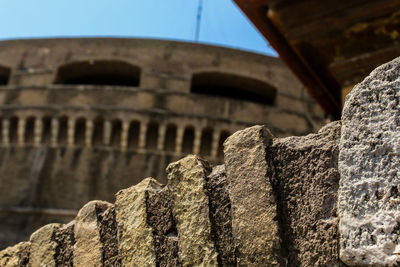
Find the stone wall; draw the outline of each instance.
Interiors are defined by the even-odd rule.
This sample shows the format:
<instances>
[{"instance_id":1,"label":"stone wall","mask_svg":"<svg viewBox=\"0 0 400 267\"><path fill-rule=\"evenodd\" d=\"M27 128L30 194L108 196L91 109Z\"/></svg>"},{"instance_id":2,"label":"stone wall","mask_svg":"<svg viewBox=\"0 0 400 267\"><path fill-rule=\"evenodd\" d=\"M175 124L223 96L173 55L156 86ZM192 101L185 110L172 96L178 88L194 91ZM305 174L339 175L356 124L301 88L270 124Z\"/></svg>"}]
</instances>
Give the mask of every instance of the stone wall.
<instances>
[{"instance_id":1,"label":"stone wall","mask_svg":"<svg viewBox=\"0 0 400 267\"><path fill-rule=\"evenodd\" d=\"M180 42L138 39L94 38L79 39L48 39L0 41L0 75L2 67L9 69L7 82L0 85L0 102L3 108L14 108L23 106L27 108L40 107L54 108L62 106L78 107L82 106L109 109L115 107L138 111L163 110L167 113L189 114L207 118L211 117L233 121L245 122L249 124L267 124L278 136L304 134L314 130L312 123L320 124L324 114L315 102L304 90L302 86L280 60L275 58L227 48ZM64 76L70 77L82 75L89 70L91 65L95 68L95 73L102 73L114 70L118 75L136 76L137 82L133 84L112 84L108 86L85 82L69 83L59 78L68 66L69 70ZM193 91L193 86L197 83L195 78L203 74L199 85L203 85L207 79L213 80L220 85L236 83L242 86L241 97L220 96L205 92ZM246 91L249 95L255 91L262 95L270 91L270 101L261 104L246 98ZM130 67L135 69L134 73L126 72ZM8 112L0 110L0 114ZM0 116L7 117L8 113Z\"/></svg>"},{"instance_id":2,"label":"stone wall","mask_svg":"<svg viewBox=\"0 0 400 267\"><path fill-rule=\"evenodd\" d=\"M317 133L299 137L275 138L265 126L254 126L234 133L224 143L224 165L213 166L197 156L191 155L167 166L168 179L165 187L153 178L146 178L136 185L118 192L114 204L101 201L91 201L80 210L75 219L66 224L48 224L32 234L30 239L0 252L0 266L189 266L399 266L399 192L400 88L399 83L400 59L396 59L375 70L348 95L341 122L329 123Z\"/></svg>"},{"instance_id":3,"label":"stone wall","mask_svg":"<svg viewBox=\"0 0 400 267\"><path fill-rule=\"evenodd\" d=\"M156 177L162 182L166 182L165 169L169 162L179 159L172 155L165 155L154 153L125 152L108 150L99 148L94 150L80 147L69 149L62 147L53 148L45 147L38 148L32 147L1 147L0 152L0 236L0 246L5 247L28 237L32 231L50 222L67 222L76 216L77 212L84 203L94 199L100 199L112 202L115 200L114 193L121 189L140 182L144 175ZM7 164L12 161L19 168L10 168Z\"/></svg>"},{"instance_id":4,"label":"stone wall","mask_svg":"<svg viewBox=\"0 0 400 267\"><path fill-rule=\"evenodd\" d=\"M256 126L237 132L227 139L224 150L225 158L224 165L212 167L204 160L191 155L169 165L167 169L168 177L167 185L163 186L153 178L146 178L137 185L120 191L116 195L115 205L93 200L84 206L72 222L65 224L51 224L38 229L28 241L2 251L0 258L4 266L15 266L14 262L36 266L40 262L55 266L117 265L132 266L342 266L339 256L337 238L337 216L335 211L339 178L337 164L340 123L336 122L321 129L319 133L302 137L274 138L266 127Z\"/></svg>"}]
</instances>

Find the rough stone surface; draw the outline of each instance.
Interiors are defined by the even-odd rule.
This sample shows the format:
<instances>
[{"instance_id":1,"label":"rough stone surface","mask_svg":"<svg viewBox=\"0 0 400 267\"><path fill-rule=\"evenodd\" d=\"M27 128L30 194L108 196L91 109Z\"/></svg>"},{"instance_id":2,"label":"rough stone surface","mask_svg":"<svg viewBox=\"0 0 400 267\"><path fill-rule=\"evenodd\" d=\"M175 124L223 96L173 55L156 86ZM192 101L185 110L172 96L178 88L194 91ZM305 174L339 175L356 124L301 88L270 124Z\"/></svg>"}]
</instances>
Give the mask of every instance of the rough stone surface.
<instances>
[{"instance_id":1,"label":"rough stone surface","mask_svg":"<svg viewBox=\"0 0 400 267\"><path fill-rule=\"evenodd\" d=\"M342 116L342 128L340 146L339 167L341 178L338 209L340 220L340 258L349 265L385 265L392 266L400 264L400 185L400 103L400 57L392 61L377 68L362 82L355 87L346 98Z\"/></svg>"},{"instance_id":2,"label":"rough stone surface","mask_svg":"<svg viewBox=\"0 0 400 267\"><path fill-rule=\"evenodd\" d=\"M100 233L100 240L103 245L102 258L103 266L121 266L121 259L119 256L118 251L117 226L115 216L115 210L114 206L108 208L104 210L104 206L96 206L96 212L99 225Z\"/></svg>"},{"instance_id":3,"label":"rough stone surface","mask_svg":"<svg viewBox=\"0 0 400 267\"><path fill-rule=\"evenodd\" d=\"M239 266L284 266L286 263L281 251L276 200L270 180L269 173L270 173L269 166L266 160L266 147L272 140L272 135L264 126L254 126L237 132L228 138L224 144L225 164L229 185L229 193L231 201L232 215L232 230L236 248L237 262Z\"/></svg>"},{"instance_id":4,"label":"rough stone surface","mask_svg":"<svg viewBox=\"0 0 400 267\"><path fill-rule=\"evenodd\" d=\"M1 251L0 252L0 266L5 267L24 267L28 265L29 259L30 242L22 242L12 247L6 248L5 250Z\"/></svg>"},{"instance_id":5,"label":"rough stone surface","mask_svg":"<svg viewBox=\"0 0 400 267\"><path fill-rule=\"evenodd\" d=\"M338 220L336 212L337 192L339 185L339 173L337 167L340 133L340 122L335 122L326 126L317 133L299 137L278 138L273 140L272 145L267 147L267 158L270 165L270 177L273 177L275 190L278 194L278 217L280 222L282 241L285 252L288 256L288 266L343 266L339 259Z\"/></svg>"},{"instance_id":6,"label":"rough stone surface","mask_svg":"<svg viewBox=\"0 0 400 267\"><path fill-rule=\"evenodd\" d=\"M59 228L61 224L49 224L39 229L31 235L30 240L31 245L30 247L29 266L33 267L38 266L55 267L56 263L54 257L57 244L53 239L54 234Z\"/></svg>"},{"instance_id":7,"label":"rough stone surface","mask_svg":"<svg viewBox=\"0 0 400 267\"><path fill-rule=\"evenodd\" d=\"M84 206L79 212L76 218L75 229L75 238L74 255L73 266L102 266L102 261L103 245L100 239L100 231L98 223L97 215L97 211L100 207L104 210L112 206L110 203L102 201L91 201Z\"/></svg>"},{"instance_id":8,"label":"rough stone surface","mask_svg":"<svg viewBox=\"0 0 400 267\"><path fill-rule=\"evenodd\" d=\"M234 242L232 234L232 228L231 207L228 190L228 184L224 165L220 165L215 167L214 167L210 175L208 175L205 186L205 191L209 198L210 217L212 230L212 239L214 240L218 254L218 260L219 266L236 266L236 259Z\"/></svg>"},{"instance_id":9,"label":"rough stone surface","mask_svg":"<svg viewBox=\"0 0 400 267\"><path fill-rule=\"evenodd\" d=\"M218 266L216 249L211 234L211 224L209 218L209 200L204 191L204 187L206 178L210 171L210 167L207 163L196 156L190 155L177 162L172 163L167 167L168 179L168 183L174 204L173 211L173 215L176 220L179 239L179 259L183 266Z\"/></svg>"},{"instance_id":10,"label":"rough stone surface","mask_svg":"<svg viewBox=\"0 0 400 267\"><path fill-rule=\"evenodd\" d=\"M156 266L156 259L154 243L153 230L147 222L147 205L146 201L149 191L161 191L161 186L154 178L147 178L135 186L119 191L116 195L116 201L115 205L116 209L116 218L118 227L119 247L119 251L122 261L122 266Z\"/></svg>"},{"instance_id":11,"label":"rough stone surface","mask_svg":"<svg viewBox=\"0 0 400 267\"><path fill-rule=\"evenodd\" d=\"M117 193L115 206L103 201L91 201L81 209L74 221L65 225L53 224L45 226L33 234L28 242L0 251L0 266L188 266L317 266L340 267L348 265L355 266L397 266L397 222L400 218L397 214L398 194L396 179L398 175L394 159L398 160L396 144L388 144L372 139L370 129L363 137L373 140L364 145L362 136L354 136L347 128L347 139L340 139L342 151L339 156L339 146L341 123L336 121L326 126L316 134L299 137L274 138L264 126L256 126L240 131L229 137L225 143L225 164L211 168L206 162L195 156L189 156L168 166L168 185L163 187L152 178L145 179L137 185ZM393 126L379 125L386 131L381 133L382 139ZM362 128L366 131L379 120L372 120ZM338 167L338 158L343 167L341 182ZM361 102L367 91L359 97L351 96ZM357 153L364 157L365 162L360 160ZM362 104L349 106L354 109ZM349 116L348 126L353 122ZM339 226L338 206L341 221ZM383 155L379 149L386 149ZM374 217L381 218L380 223Z\"/></svg>"},{"instance_id":12,"label":"rough stone surface","mask_svg":"<svg viewBox=\"0 0 400 267\"><path fill-rule=\"evenodd\" d=\"M171 267L177 266L177 267L181 266L178 254L179 250L178 243L178 235L174 218L172 212L173 207L172 205L171 194L167 186L158 192L149 192L147 203L147 217L148 223L152 228L154 237L157 266L164 267L170 266Z\"/></svg>"},{"instance_id":13,"label":"rough stone surface","mask_svg":"<svg viewBox=\"0 0 400 267\"><path fill-rule=\"evenodd\" d=\"M73 254L74 250L75 238L74 231L75 221L73 221L66 225L60 227L55 233L52 238L53 241L57 243L54 256L56 264L56 266L64 266L73 267Z\"/></svg>"}]
</instances>

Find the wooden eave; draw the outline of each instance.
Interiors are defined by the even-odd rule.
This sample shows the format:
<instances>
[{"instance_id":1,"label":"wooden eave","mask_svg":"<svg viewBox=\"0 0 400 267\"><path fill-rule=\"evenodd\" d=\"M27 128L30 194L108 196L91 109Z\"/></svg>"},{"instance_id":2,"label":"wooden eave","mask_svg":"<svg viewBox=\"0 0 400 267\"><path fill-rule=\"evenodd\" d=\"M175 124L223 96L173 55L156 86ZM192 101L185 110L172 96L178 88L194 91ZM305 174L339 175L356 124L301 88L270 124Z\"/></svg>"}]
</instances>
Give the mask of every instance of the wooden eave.
<instances>
[{"instance_id":1,"label":"wooden eave","mask_svg":"<svg viewBox=\"0 0 400 267\"><path fill-rule=\"evenodd\" d=\"M336 118L340 118L341 106L341 88L357 83L375 67L395 57L400 55L400 0L295 0L234 0L237 4L249 18L289 67L328 114Z\"/></svg>"}]
</instances>

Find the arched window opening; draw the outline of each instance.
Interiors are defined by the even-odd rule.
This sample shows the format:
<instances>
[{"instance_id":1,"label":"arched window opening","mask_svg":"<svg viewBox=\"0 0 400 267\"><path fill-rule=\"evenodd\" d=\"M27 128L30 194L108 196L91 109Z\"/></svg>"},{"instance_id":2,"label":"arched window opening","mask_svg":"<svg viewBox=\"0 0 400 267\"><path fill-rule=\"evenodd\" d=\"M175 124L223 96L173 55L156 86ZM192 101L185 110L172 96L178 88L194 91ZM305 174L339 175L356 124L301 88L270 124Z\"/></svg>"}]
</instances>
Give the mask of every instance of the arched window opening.
<instances>
[{"instance_id":1,"label":"arched window opening","mask_svg":"<svg viewBox=\"0 0 400 267\"><path fill-rule=\"evenodd\" d=\"M139 86L140 68L137 67L125 62L113 60L94 60L90 61L76 62L64 65L59 68L55 82L57 84L74 84L105 85L128 86Z\"/></svg>"},{"instance_id":2,"label":"arched window opening","mask_svg":"<svg viewBox=\"0 0 400 267\"><path fill-rule=\"evenodd\" d=\"M9 140L11 144L16 144L18 141L18 123L19 119L16 117L14 116L10 118L9 123Z\"/></svg>"},{"instance_id":3,"label":"arched window opening","mask_svg":"<svg viewBox=\"0 0 400 267\"><path fill-rule=\"evenodd\" d=\"M227 131L222 131L220 135L218 149L218 158L222 158L221 159L224 157L223 148L223 144L226 139L230 136L230 133Z\"/></svg>"},{"instance_id":4,"label":"arched window opening","mask_svg":"<svg viewBox=\"0 0 400 267\"><path fill-rule=\"evenodd\" d=\"M192 153L193 149L194 139L194 128L190 126L191 127L187 127L184 132L182 144L182 152L186 154L188 154Z\"/></svg>"},{"instance_id":5,"label":"arched window opening","mask_svg":"<svg viewBox=\"0 0 400 267\"><path fill-rule=\"evenodd\" d=\"M140 129L140 124L138 121L134 121L130 123L130 124L128 132L128 147L132 149L134 149L138 148L139 137Z\"/></svg>"},{"instance_id":6,"label":"arched window opening","mask_svg":"<svg viewBox=\"0 0 400 267\"><path fill-rule=\"evenodd\" d=\"M51 123L51 117L50 117L47 116L42 118L42 135L41 139L42 143L47 144L49 144L51 141L51 134L52 130Z\"/></svg>"},{"instance_id":7,"label":"arched window opening","mask_svg":"<svg viewBox=\"0 0 400 267\"><path fill-rule=\"evenodd\" d=\"M64 116L63 116L59 118L59 122L58 137L58 144L63 145L67 145L68 133L68 117Z\"/></svg>"},{"instance_id":8,"label":"arched window opening","mask_svg":"<svg viewBox=\"0 0 400 267\"><path fill-rule=\"evenodd\" d=\"M277 90L272 86L262 81L252 78L231 74L216 72L206 72L193 75L191 83L191 92L193 93L218 96L246 101L254 102L269 105L273 105L275 100Z\"/></svg>"},{"instance_id":9,"label":"arched window opening","mask_svg":"<svg viewBox=\"0 0 400 267\"><path fill-rule=\"evenodd\" d=\"M157 149L158 133L158 124L154 122L150 122L148 125L146 136L146 149L153 150Z\"/></svg>"},{"instance_id":10,"label":"arched window opening","mask_svg":"<svg viewBox=\"0 0 400 267\"><path fill-rule=\"evenodd\" d=\"M94 121L94 125L92 137L92 142L94 146L100 146L103 144L104 128L104 121L103 119L98 117Z\"/></svg>"},{"instance_id":11,"label":"arched window opening","mask_svg":"<svg viewBox=\"0 0 400 267\"><path fill-rule=\"evenodd\" d=\"M168 124L166 130L165 138L164 143L164 150L166 151L173 152L175 151L176 141L177 130L177 126L172 124Z\"/></svg>"},{"instance_id":12,"label":"arched window opening","mask_svg":"<svg viewBox=\"0 0 400 267\"><path fill-rule=\"evenodd\" d=\"M25 129L24 140L26 144L33 144L34 140L35 124L35 118L33 117L28 117L26 120L25 125Z\"/></svg>"},{"instance_id":13,"label":"arched window opening","mask_svg":"<svg viewBox=\"0 0 400 267\"><path fill-rule=\"evenodd\" d=\"M76 145L80 146L84 146L85 144L86 125L86 119L84 118L78 118L75 122L74 137L74 141Z\"/></svg>"},{"instance_id":14,"label":"arched window opening","mask_svg":"<svg viewBox=\"0 0 400 267\"><path fill-rule=\"evenodd\" d=\"M11 74L10 68L5 67L1 66L0 67L0 86L3 85L7 85L10 77L10 72Z\"/></svg>"},{"instance_id":15,"label":"arched window opening","mask_svg":"<svg viewBox=\"0 0 400 267\"><path fill-rule=\"evenodd\" d=\"M111 139L111 145L114 147L119 148L121 145L122 124L122 121L118 119L119 120L113 120L112 122Z\"/></svg>"},{"instance_id":16,"label":"arched window opening","mask_svg":"<svg viewBox=\"0 0 400 267\"><path fill-rule=\"evenodd\" d=\"M213 135L213 130L210 128L204 128L202 132L200 148L200 154L206 156L210 156L211 152Z\"/></svg>"}]
</instances>

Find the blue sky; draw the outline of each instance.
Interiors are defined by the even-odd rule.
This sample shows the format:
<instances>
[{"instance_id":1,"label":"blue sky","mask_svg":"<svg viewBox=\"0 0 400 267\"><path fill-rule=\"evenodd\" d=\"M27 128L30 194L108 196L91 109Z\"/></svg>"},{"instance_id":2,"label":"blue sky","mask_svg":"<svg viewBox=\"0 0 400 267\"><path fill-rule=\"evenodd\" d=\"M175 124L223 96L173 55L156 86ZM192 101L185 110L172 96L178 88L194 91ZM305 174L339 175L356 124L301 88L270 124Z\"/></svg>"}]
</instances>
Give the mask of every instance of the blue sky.
<instances>
[{"instance_id":1,"label":"blue sky","mask_svg":"<svg viewBox=\"0 0 400 267\"><path fill-rule=\"evenodd\" d=\"M198 0L0 0L0 39L55 37L99 36L156 38L189 41L194 41L195 34ZM203 8L199 42L238 48L269 55L276 55L275 51L271 49L266 41L231 0L203 0Z\"/></svg>"}]
</instances>

